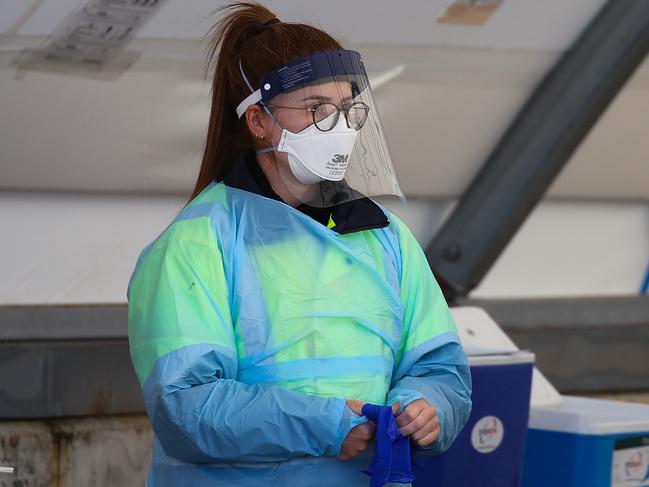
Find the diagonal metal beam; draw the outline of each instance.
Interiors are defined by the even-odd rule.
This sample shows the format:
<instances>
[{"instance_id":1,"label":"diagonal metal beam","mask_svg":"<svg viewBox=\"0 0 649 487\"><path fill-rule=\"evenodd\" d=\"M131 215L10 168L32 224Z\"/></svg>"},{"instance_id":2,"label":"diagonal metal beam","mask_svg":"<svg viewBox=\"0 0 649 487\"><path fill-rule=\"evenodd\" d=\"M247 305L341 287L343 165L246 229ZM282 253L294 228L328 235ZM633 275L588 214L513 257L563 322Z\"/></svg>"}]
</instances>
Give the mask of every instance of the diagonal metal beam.
<instances>
[{"instance_id":1,"label":"diagonal metal beam","mask_svg":"<svg viewBox=\"0 0 649 487\"><path fill-rule=\"evenodd\" d=\"M483 278L581 142L649 51L649 0L610 0L605 5L543 80L519 113L463 195L454 211L426 250L426 256L448 299L452 301L457 297L466 296Z\"/></svg>"}]
</instances>

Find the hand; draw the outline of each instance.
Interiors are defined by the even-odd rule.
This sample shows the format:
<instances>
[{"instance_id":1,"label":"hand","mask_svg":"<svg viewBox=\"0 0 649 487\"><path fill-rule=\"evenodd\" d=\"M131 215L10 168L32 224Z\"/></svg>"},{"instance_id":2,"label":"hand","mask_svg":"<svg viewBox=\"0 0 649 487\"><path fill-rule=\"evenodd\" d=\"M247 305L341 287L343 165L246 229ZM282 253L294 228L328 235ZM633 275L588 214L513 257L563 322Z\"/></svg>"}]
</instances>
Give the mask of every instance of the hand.
<instances>
[{"instance_id":1,"label":"hand","mask_svg":"<svg viewBox=\"0 0 649 487\"><path fill-rule=\"evenodd\" d=\"M396 418L397 423L403 436L410 436L414 443L419 446L426 446L434 442L439 435L440 431L439 419L435 408L423 399L418 399L409 404Z\"/></svg>"},{"instance_id":2,"label":"hand","mask_svg":"<svg viewBox=\"0 0 649 487\"><path fill-rule=\"evenodd\" d=\"M369 421L352 428L345 439L341 448L340 458L343 460L349 460L367 449L375 434L376 426L373 422ZM362 415L362 408L364 404L362 401L354 400L347 400L346 403L357 415Z\"/></svg>"},{"instance_id":3,"label":"hand","mask_svg":"<svg viewBox=\"0 0 649 487\"><path fill-rule=\"evenodd\" d=\"M369 421L353 428L348 434L343 443L340 456L341 460L347 460L359 454L363 451L368 448L370 441L374 438L376 427L375 422ZM365 403L357 400L347 400L346 403L355 414L362 415L362 408ZM400 407L400 403L396 403L392 405L393 412L396 416Z\"/></svg>"}]
</instances>

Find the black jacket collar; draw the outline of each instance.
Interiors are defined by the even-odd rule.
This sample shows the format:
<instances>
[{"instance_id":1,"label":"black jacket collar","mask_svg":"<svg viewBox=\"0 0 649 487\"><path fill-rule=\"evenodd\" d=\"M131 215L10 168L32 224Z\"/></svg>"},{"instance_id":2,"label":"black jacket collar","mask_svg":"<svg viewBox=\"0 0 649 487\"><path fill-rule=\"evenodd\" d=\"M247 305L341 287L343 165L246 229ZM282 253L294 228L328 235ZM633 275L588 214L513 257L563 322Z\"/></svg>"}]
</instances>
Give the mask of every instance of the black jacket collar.
<instances>
[{"instance_id":1,"label":"black jacket collar","mask_svg":"<svg viewBox=\"0 0 649 487\"><path fill-rule=\"evenodd\" d=\"M304 204L300 205L296 209L312 218L325 226L329 226L334 231L340 234L345 234L389 226L389 221L381 208L368 198L360 197L334 206L324 207L317 207ZM240 156L223 178L223 182L228 186L257 194L280 201L283 201L273 190L265 175L257 163L254 151L247 151ZM344 183L335 183L341 191L347 193L352 190Z\"/></svg>"}]
</instances>

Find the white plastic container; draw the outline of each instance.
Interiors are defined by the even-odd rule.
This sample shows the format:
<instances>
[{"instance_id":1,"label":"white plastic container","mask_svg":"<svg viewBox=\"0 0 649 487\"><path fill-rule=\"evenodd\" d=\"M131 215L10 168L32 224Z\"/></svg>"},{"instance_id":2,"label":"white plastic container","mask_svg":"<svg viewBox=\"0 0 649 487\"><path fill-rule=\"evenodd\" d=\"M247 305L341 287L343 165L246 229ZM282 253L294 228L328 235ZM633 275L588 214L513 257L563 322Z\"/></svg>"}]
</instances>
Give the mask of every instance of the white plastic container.
<instances>
[{"instance_id":1,"label":"white plastic container","mask_svg":"<svg viewBox=\"0 0 649 487\"><path fill-rule=\"evenodd\" d=\"M649 487L649 405L645 405L568 396L562 396L535 367L533 374L529 421L523 469L522 487ZM516 352L518 348L483 309L471 307L452 308L452 313L465 349L472 364L476 364L480 357L486 357L496 352L504 354Z\"/></svg>"},{"instance_id":2,"label":"white plastic container","mask_svg":"<svg viewBox=\"0 0 649 487\"><path fill-rule=\"evenodd\" d=\"M630 487L649 486L649 405L636 404L568 396L563 396L563 401L559 405L531 407L522 487L556 486L561 487Z\"/></svg>"},{"instance_id":3,"label":"white plastic container","mask_svg":"<svg viewBox=\"0 0 649 487\"><path fill-rule=\"evenodd\" d=\"M475 361L477 357L498 354L508 354L519 351L519 349L492 318L481 308L467 306L451 308L451 313L455 322L465 350L470 360ZM562 397L558 392L539 370L535 367L533 371L531 401L532 406L552 405L561 403Z\"/></svg>"}]
</instances>

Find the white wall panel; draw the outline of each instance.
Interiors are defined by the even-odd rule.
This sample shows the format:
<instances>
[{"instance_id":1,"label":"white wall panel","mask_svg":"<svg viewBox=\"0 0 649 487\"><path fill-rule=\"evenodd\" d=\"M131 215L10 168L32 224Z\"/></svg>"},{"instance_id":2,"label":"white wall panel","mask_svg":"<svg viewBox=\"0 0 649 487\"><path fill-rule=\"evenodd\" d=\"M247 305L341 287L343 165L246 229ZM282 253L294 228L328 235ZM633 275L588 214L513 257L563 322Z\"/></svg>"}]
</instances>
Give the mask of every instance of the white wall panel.
<instances>
[{"instance_id":1,"label":"white wall panel","mask_svg":"<svg viewBox=\"0 0 649 487\"><path fill-rule=\"evenodd\" d=\"M0 194L0 226L3 230L0 242L0 304L79 303L125 303L127 283L140 251L166 227L183 204L183 200L175 197L5 192ZM545 202L535 210L481 284L473 293L474 297L516 297L620 295L637 293L649 258L649 205L641 204L566 202ZM388 203L395 213L404 219L424 247L452 208L452 202L413 200L406 205Z\"/></svg>"}]
</instances>

